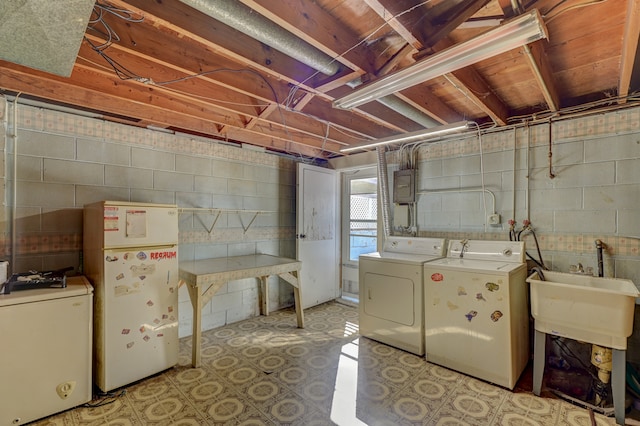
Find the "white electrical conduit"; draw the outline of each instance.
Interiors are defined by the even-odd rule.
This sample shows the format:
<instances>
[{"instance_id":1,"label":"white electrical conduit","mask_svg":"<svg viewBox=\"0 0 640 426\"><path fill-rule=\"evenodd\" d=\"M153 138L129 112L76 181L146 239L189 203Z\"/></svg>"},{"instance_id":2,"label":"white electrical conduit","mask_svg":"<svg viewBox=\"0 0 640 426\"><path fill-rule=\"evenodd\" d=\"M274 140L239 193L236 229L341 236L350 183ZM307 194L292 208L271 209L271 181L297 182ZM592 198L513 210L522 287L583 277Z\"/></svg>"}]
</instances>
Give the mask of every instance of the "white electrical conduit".
<instances>
[{"instance_id":1,"label":"white electrical conduit","mask_svg":"<svg viewBox=\"0 0 640 426\"><path fill-rule=\"evenodd\" d=\"M11 257L10 270L14 270L16 263L16 257L17 235L16 227L17 205L17 158L18 126L18 99L22 92L16 94L13 105L13 133L12 137L13 141L13 145L12 186L11 226Z\"/></svg>"},{"instance_id":2,"label":"white electrical conduit","mask_svg":"<svg viewBox=\"0 0 640 426\"><path fill-rule=\"evenodd\" d=\"M531 132L531 128L527 121L526 128L527 136L526 155L526 175L527 177L526 196L525 200L526 204L526 215L525 219L530 220L530 160L530 152Z\"/></svg>"},{"instance_id":3,"label":"white electrical conduit","mask_svg":"<svg viewBox=\"0 0 640 426\"><path fill-rule=\"evenodd\" d=\"M515 127L513 130L513 184L512 207L512 219L515 223L516 219L516 179L517 157L517 130Z\"/></svg>"},{"instance_id":4,"label":"white electrical conduit","mask_svg":"<svg viewBox=\"0 0 640 426\"><path fill-rule=\"evenodd\" d=\"M495 214L496 212L496 199L495 194L491 191L482 187L477 188L452 189L443 189L425 190L417 192L420 194L447 193L463 193L480 192L487 193L491 196L492 200L492 213ZM486 215L486 208L485 206L485 217ZM486 217L485 218L485 226L486 224Z\"/></svg>"},{"instance_id":5,"label":"white electrical conduit","mask_svg":"<svg viewBox=\"0 0 640 426\"><path fill-rule=\"evenodd\" d=\"M480 162L481 185L483 193L485 191L484 168L484 163L482 141L482 137L481 130L478 124L474 122L477 128L477 134L479 146ZM482 197L484 216L483 221L484 227L484 231L487 232L487 216L486 199L484 196ZM493 205L492 214L496 214L495 207L495 197L492 192L493 201Z\"/></svg>"}]
</instances>

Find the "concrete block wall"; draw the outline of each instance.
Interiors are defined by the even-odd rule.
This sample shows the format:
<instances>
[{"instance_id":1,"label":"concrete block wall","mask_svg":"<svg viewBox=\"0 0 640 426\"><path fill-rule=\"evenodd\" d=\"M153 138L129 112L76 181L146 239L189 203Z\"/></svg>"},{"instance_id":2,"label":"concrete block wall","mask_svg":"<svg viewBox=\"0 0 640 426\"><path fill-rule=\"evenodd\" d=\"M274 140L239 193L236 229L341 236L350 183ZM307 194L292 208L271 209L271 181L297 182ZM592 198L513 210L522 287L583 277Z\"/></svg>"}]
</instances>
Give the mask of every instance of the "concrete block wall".
<instances>
[{"instance_id":1,"label":"concrete block wall","mask_svg":"<svg viewBox=\"0 0 640 426\"><path fill-rule=\"evenodd\" d=\"M597 271L595 240L600 239L607 245L604 254L604 276L631 279L640 289L640 107L554 122L551 135L551 168L549 164L549 123L486 134L480 140L476 137L462 138L424 145L419 151L418 188L426 193L418 195L418 219L419 235L433 237L503 240L509 240L509 219L516 219L521 230L523 219L529 219L534 227L544 262L552 270L568 272L570 266L580 263ZM628 340L627 360L640 364L640 305L636 299L634 331ZM492 212L492 197L478 192L462 192L471 188L480 188L484 185L495 197L496 212L501 215L502 223L497 226L486 225L486 215ZM523 238L530 254L537 258L536 242L529 233ZM398 168L399 160L391 155L391 167Z\"/></svg>"},{"instance_id":2,"label":"concrete block wall","mask_svg":"<svg viewBox=\"0 0 640 426\"><path fill-rule=\"evenodd\" d=\"M226 213L221 215L211 230L215 215L203 210L183 211L179 218L179 256L181 261L259 253L295 258L295 161L284 157L220 143L212 140L153 131L78 115L18 104L17 153L14 167L13 147L13 103L0 98L0 113L3 129L0 136L3 152L2 172L4 199L0 232L0 260L9 260L15 246L15 264L10 265L11 271L48 270L71 266L80 272L82 260L82 209L85 204L102 200L176 204L181 208L209 209L216 208L263 211L246 231L253 213ZM258 285L255 279L232 282L222 288L203 310L203 330L258 315ZM292 287L276 277L269 280L270 311L293 305ZM192 309L185 286L179 290L180 336L191 335ZM15 244L11 241L12 178L14 169L17 179L16 201Z\"/></svg>"},{"instance_id":3,"label":"concrete block wall","mask_svg":"<svg viewBox=\"0 0 640 426\"><path fill-rule=\"evenodd\" d=\"M568 271L570 265L579 263L597 269L595 239L605 241L605 276L632 279L640 288L640 128L640 109L632 108L573 119L553 121L550 133L549 122L485 134L480 138L473 136L424 145L419 151L417 186L422 193L418 196L418 223L420 235L457 238L505 240L509 238L508 219L515 219L520 230L524 219L530 220L536 233L545 264L554 270ZM501 224L497 226L487 225L487 216L493 212L493 199L489 192L476 191L483 186L495 196L495 212L501 215ZM523 234L530 253L537 257L535 241L530 234ZM395 168L399 162L392 154L389 162ZM549 150L552 154L549 166Z\"/></svg>"}]
</instances>

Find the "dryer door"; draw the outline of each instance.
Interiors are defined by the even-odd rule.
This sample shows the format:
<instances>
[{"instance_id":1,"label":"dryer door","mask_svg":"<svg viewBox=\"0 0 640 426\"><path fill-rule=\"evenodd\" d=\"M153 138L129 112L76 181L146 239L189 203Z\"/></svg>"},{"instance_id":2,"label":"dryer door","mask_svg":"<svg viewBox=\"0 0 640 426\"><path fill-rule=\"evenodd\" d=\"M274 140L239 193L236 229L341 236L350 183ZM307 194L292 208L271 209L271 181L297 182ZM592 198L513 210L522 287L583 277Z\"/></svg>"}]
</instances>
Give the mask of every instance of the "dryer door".
<instances>
[{"instance_id":1,"label":"dryer door","mask_svg":"<svg viewBox=\"0 0 640 426\"><path fill-rule=\"evenodd\" d=\"M413 307L415 286L423 284L407 277L392 276L375 272L364 272L364 281L359 284L364 288L360 298L360 302L364 307L364 312L368 315L408 326L414 325L416 317Z\"/></svg>"}]
</instances>

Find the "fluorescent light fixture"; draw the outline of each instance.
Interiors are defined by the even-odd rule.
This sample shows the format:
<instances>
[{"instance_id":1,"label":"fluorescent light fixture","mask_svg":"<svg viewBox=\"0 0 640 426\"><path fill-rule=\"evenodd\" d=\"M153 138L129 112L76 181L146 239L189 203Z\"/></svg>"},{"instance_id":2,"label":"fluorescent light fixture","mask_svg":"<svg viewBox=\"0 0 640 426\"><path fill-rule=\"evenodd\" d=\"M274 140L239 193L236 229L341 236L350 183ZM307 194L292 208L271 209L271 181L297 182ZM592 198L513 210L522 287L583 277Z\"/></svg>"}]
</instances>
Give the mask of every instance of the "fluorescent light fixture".
<instances>
[{"instance_id":1,"label":"fluorescent light fixture","mask_svg":"<svg viewBox=\"0 0 640 426\"><path fill-rule=\"evenodd\" d=\"M462 121L419 131L401 134L356 145L354 145L340 149L340 152L345 153L397 143L404 143L417 142L423 139L427 139L439 136L465 131L471 128L473 123L465 121Z\"/></svg>"},{"instance_id":2,"label":"fluorescent light fixture","mask_svg":"<svg viewBox=\"0 0 640 426\"><path fill-rule=\"evenodd\" d=\"M334 101L332 106L343 109L350 109L432 79L471 65L497 55L544 38L548 38L548 34L543 21L538 11L534 9L478 36L420 60L412 65L387 75L367 84L347 95Z\"/></svg>"}]
</instances>

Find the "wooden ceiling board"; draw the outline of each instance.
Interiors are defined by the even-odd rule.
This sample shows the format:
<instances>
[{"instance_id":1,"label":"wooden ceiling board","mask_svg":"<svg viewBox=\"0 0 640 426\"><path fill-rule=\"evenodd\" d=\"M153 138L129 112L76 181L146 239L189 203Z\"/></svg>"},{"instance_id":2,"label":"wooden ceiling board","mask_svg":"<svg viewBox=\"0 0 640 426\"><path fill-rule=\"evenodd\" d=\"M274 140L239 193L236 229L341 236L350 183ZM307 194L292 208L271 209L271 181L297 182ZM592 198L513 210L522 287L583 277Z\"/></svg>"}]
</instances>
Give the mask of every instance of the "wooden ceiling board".
<instances>
[{"instance_id":1,"label":"wooden ceiling board","mask_svg":"<svg viewBox=\"0 0 640 426\"><path fill-rule=\"evenodd\" d=\"M584 66L560 72L555 74L559 86L564 86L565 88L563 95L570 100L578 99L594 94L599 94L604 99L609 98L616 95L618 80L617 76L613 75L620 65L620 60L612 59L585 64ZM565 106L574 106L574 103L569 103Z\"/></svg>"},{"instance_id":2,"label":"wooden ceiling board","mask_svg":"<svg viewBox=\"0 0 640 426\"><path fill-rule=\"evenodd\" d=\"M498 97L504 101L513 110L519 110L525 107L533 98L534 105L544 101L542 94L536 83L531 69L521 49L513 49L513 50L478 63L474 67L486 80L489 86L492 87Z\"/></svg>"},{"instance_id":3,"label":"wooden ceiling board","mask_svg":"<svg viewBox=\"0 0 640 426\"><path fill-rule=\"evenodd\" d=\"M151 58L170 63L181 64L194 73L219 69L238 69L249 67L261 72L266 76L273 77L291 83L306 79L316 71L277 51L207 16L176 1L163 3L159 6L152 7L154 2L131 0L142 13L154 13L155 19L146 18L142 23L126 23L119 19L110 18L108 23L121 38L121 42L114 43L145 54ZM188 25L190 32L177 30ZM175 3L183 5L179 8L175 7ZM223 78L217 75L213 79Z\"/></svg>"},{"instance_id":4,"label":"wooden ceiling board","mask_svg":"<svg viewBox=\"0 0 640 426\"><path fill-rule=\"evenodd\" d=\"M328 1L320 0L316 2L325 10L333 16L335 26L341 26L356 37L352 42L348 49L362 46L370 51L371 69L367 72L374 72L390 59L402 46L401 40L383 20L362 0Z\"/></svg>"},{"instance_id":5,"label":"wooden ceiling board","mask_svg":"<svg viewBox=\"0 0 640 426\"><path fill-rule=\"evenodd\" d=\"M344 64L352 69L363 68L368 72L374 71L364 66L373 62L371 57L372 52L360 46L353 47L357 40L357 34L350 31L348 27L335 25L334 18L317 4L312 2L302 2L295 0L281 0L275 3L271 0L242 0L244 4L253 8L279 26L284 28L293 34L339 62Z\"/></svg>"},{"instance_id":6,"label":"wooden ceiling board","mask_svg":"<svg viewBox=\"0 0 640 426\"><path fill-rule=\"evenodd\" d=\"M447 123L459 121L464 119L485 117L485 115L481 109L466 96L461 95L462 92L452 84L452 82L445 77L439 77L432 80L425 85L425 91L434 94L436 99L445 99L445 105L450 114L444 116ZM411 98L415 99L419 96L416 95Z\"/></svg>"}]
</instances>

